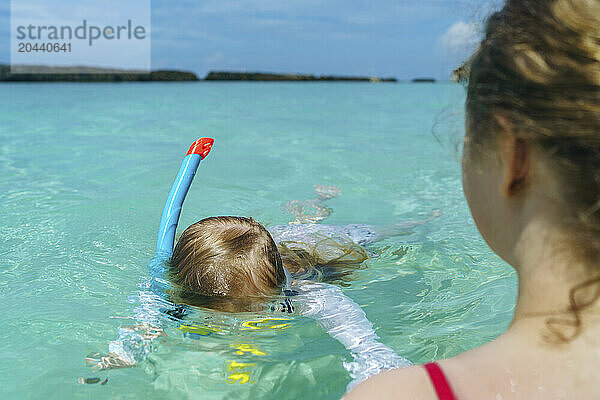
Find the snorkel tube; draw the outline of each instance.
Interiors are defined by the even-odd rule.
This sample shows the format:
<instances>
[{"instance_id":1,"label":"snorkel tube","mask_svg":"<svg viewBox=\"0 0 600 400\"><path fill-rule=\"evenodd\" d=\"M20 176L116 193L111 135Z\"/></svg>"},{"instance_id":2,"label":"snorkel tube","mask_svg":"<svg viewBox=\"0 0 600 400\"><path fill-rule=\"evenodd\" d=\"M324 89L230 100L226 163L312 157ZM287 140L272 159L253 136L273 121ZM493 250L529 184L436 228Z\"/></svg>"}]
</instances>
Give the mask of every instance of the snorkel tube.
<instances>
[{"instance_id":1,"label":"snorkel tube","mask_svg":"<svg viewBox=\"0 0 600 400\"><path fill-rule=\"evenodd\" d=\"M155 255L148 265L148 270L151 278L150 283L150 289L153 293L162 297L166 296L165 289L170 288L170 283L164 276L167 267L166 262L172 257L174 246L174 240L177 226L182 206L199 164L209 153L214 142L213 138L200 138L192 144L183 160L178 173L173 183L163 210L157 238Z\"/></svg>"},{"instance_id":2,"label":"snorkel tube","mask_svg":"<svg viewBox=\"0 0 600 400\"><path fill-rule=\"evenodd\" d=\"M182 162L181 166L170 191L162 213L156 245L156 255L167 259L172 256L174 245L175 234L182 206L199 164L210 152L215 139L205 137L197 140L192 144Z\"/></svg>"}]
</instances>

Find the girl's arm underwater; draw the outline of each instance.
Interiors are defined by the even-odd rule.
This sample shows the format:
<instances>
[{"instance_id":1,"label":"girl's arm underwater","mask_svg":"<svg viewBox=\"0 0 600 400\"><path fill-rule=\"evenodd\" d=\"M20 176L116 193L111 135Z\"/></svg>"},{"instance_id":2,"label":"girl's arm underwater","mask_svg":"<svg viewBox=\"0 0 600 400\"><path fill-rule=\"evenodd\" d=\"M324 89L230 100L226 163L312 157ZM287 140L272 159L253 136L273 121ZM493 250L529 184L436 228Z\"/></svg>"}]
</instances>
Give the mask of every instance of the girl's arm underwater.
<instances>
[{"instance_id":1,"label":"girl's arm underwater","mask_svg":"<svg viewBox=\"0 0 600 400\"><path fill-rule=\"evenodd\" d=\"M153 340L166 335L161 327L168 318L161 310L172 308L172 304L166 300L166 289L170 287L169 283L164 278L164 273L166 269L166 259L162 256L156 255L148 267L150 278L140 283L141 289L136 295L130 298L139 304L135 309L135 315L133 319L138 323L134 325L122 326L118 329L119 336L116 340L109 342L109 354L94 353L86 357L86 364L102 370L108 369L132 367L145 360L152 348Z\"/></svg>"},{"instance_id":2,"label":"girl's arm underwater","mask_svg":"<svg viewBox=\"0 0 600 400\"><path fill-rule=\"evenodd\" d=\"M161 336L166 336L162 329L145 323L119 328L119 338L115 341L109 342L109 353L105 355L98 353L91 354L86 357L86 363L101 370L109 369L133 367L145 359L150 351L152 341Z\"/></svg>"},{"instance_id":3,"label":"girl's arm underwater","mask_svg":"<svg viewBox=\"0 0 600 400\"><path fill-rule=\"evenodd\" d=\"M312 318L333 338L340 342L349 351L353 358L352 362L344 362L344 366L353 380L348 385L348 390L370 376L389 369L413 365L408 359L397 355L395 351L380 342L371 322L367 318L363 310L338 287L331 284L301 281L291 286L300 294L296 297L292 297L302 315Z\"/></svg>"}]
</instances>

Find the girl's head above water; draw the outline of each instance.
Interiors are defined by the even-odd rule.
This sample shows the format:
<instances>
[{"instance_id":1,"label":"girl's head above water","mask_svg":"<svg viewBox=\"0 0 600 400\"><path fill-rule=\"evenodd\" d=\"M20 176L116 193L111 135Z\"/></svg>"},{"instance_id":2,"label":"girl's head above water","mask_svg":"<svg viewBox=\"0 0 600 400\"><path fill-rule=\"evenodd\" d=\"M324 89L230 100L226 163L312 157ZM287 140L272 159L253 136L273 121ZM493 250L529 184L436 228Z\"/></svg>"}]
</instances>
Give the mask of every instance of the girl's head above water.
<instances>
[{"instance_id":1,"label":"girl's head above water","mask_svg":"<svg viewBox=\"0 0 600 400\"><path fill-rule=\"evenodd\" d=\"M202 296L216 298L242 299L252 297L260 297L274 294L285 284L286 278L280 254L269 232L260 224L251 218L228 216L206 218L190 226L184 231L176 245L170 263L170 278L182 294L182 298Z\"/></svg>"}]
</instances>

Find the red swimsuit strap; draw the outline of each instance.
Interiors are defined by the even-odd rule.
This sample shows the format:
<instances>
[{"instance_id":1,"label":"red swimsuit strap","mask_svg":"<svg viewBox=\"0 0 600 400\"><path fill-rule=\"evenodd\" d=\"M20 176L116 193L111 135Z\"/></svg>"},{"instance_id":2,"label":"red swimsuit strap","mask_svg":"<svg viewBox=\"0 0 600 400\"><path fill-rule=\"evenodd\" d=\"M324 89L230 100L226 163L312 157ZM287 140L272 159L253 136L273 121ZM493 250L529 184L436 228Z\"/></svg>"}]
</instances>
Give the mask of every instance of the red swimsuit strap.
<instances>
[{"instance_id":1,"label":"red swimsuit strap","mask_svg":"<svg viewBox=\"0 0 600 400\"><path fill-rule=\"evenodd\" d=\"M457 400L453 393L449 384L443 372L437 363L433 362L424 365L425 368L435 389L438 396L439 400Z\"/></svg>"}]
</instances>

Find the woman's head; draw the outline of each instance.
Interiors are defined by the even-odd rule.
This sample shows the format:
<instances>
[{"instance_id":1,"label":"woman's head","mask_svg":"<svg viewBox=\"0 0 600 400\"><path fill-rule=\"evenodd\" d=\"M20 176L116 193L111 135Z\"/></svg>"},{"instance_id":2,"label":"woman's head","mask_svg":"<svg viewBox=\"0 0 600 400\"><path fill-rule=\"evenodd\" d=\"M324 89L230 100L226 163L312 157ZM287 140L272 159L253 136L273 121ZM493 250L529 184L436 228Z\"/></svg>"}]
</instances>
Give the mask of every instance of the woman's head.
<instances>
[{"instance_id":1,"label":"woman's head","mask_svg":"<svg viewBox=\"0 0 600 400\"><path fill-rule=\"evenodd\" d=\"M583 259L594 259L600 254L600 0L508 0L504 8L489 18L484 39L471 61L466 108L467 115L463 167L465 193L478 226L491 247L503 257L511 244L502 242L515 236L506 223L518 210L500 204L506 199L517 200L529 190L528 196L537 190L540 198L548 199L542 205L554 204L556 219L573 240L569 247L579 250L577 256ZM497 196L492 186L504 180L505 185L503 196ZM512 158L499 164L500 154Z\"/></svg>"},{"instance_id":2,"label":"woman's head","mask_svg":"<svg viewBox=\"0 0 600 400\"><path fill-rule=\"evenodd\" d=\"M579 333L581 322L579 312L597 299L599 293L583 296L584 291L600 282L597 260L600 255L600 0L508 0L502 10L493 14L488 21L484 39L470 61L466 109L467 116L463 160L463 187L474 218L482 235L496 252L513 265L518 239L533 218L547 220L560 234L562 242L544 243L557 252L567 248L573 265L585 266L586 276L577 278L580 283L571 288L568 301L573 320L548 318L547 325L560 341L568 341ZM554 324L575 327L574 333L569 336L555 328ZM538 229L538 233L546 235L547 231Z\"/></svg>"},{"instance_id":3,"label":"woman's head","mask_svg":"<svg viewBox=\"0 0 600 400\"><path fill-rule=\"evenodd\" d=\"M188 227L183 233L176 244L170 264L170 277L183 301L194 302L194 299L202 298L206 300L233 299L245 299L271 295L284 285L286 279L282 264L281 257L271 236L265 228L251 218L224 216L206 218Z\"/></svg>"}]
</instances>

